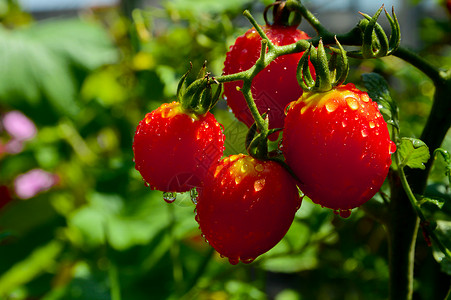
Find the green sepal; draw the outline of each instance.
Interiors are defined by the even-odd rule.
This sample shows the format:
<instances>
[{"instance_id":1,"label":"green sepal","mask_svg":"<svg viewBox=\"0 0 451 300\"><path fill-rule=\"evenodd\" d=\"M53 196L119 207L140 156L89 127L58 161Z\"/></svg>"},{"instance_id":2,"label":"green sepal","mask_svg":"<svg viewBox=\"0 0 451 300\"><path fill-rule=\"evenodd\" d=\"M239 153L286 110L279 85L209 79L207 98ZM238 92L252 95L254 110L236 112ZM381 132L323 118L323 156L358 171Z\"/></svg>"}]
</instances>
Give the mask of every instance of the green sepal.
<instances>
[{"instance_id":1,"label":"green sepal","mask_svg":"<svg viewBox=\"0 0 451 300\"><path fill-rule=\"evenodd\" d=\"M269 130L266 130L266 132L258 132L256 122L250 128L247 134L246 139L246 149L249 155L257 159L265 160L268 159L268 140ZM263 113L262 117L265 123L265 128L268 128L269 120L267 113Z\"/></svg>"},{"instance_id":2,"label":"green sepal","mask_svg":"<svg viewBox=\"0 0 451 300\"><path fill-rule=\"evenodd\" d=\"M291 3L287 1L276 1L266 6L263 14L266 25L276 26L291 27L298 27L302 20L302 15L296 7ZM271 7L273 10L273 24L271 25L267 17L267 13ZM291 13L295 13L294 14L293 18L290 18Z\"/></svg>"},{"instance_id":3,"label":"green sepal","mask_svg":"<svg viewBox=\"0 0 451 300\"><path fill-rule=\"evenodd\" d=\"M330 47L332 51L332 56L329 65L329 67L332 73L331 75L332 79L332 86L338 86L344 83L348 75L349 71L349 64L347 56L347 53L341 45L335 35L335 40L337 45L339 49L337 49Z\"/></svg>"},{"instance_id":4,"label":"green sepal","mask_svg":"<svg viewBox=\"0 0 451 300\"><path fill-rule=\"evenodd\" d=\"M359 13L366 19L361 20L358 25L362 33L362 48L358 51L350 51L349 56L357 58L380 58L392 54L399 46L401 37L399 23L394 10L392 9L393 19L385 9L383 5L373 17L363 13ZM381 25L377 21L383 9L385 10L385 14L390 24L391 30L391 35L389 40Z\"/></svg>"},{"instance_id":5,"label":"green sepal","mask_svg":"<svg viewBox=\"0 0 451 300\"><path fill-rule=\"evenodd\" d=\"M392 9L393 19L390 15L384 8L386 16L390 24L392 31L391 29L391 34L389 42L389 49L390 47L388 54L390 54L398 49L401 39L401 35L400 26L394 10L393 6Z\"/></svg>"},{"instance_id":6,"label":"green sepal","mask_svg":"<svg viewBox=\"0 0 451 300\"><path fill-rule=\"evenodd\" d=\"M330 69L329 71L329 65L326 54L322 39L320 39L317 49L317 56L311 58L313 64L315 68L316 78L315 88L319 91L328 91L332 89Z\"/></svg>"},{"instance_id":7,"label":"green sepal","mask_svg":"<svg viewBox=\"0 0 451 300\"><path fill-rule=\"evenodd\" d=\"M192 68L192 63L188 72L184 74L179 82L177 92L177 98L187 112L193 113L197 115L203 115L206 113L218 102L222 92L222 84L219 84L206 70L206 62L205 62L198 74L198 78L186 88L186 79ZM218 84L218 87L213 95L211 84Z\"/></svg>"},{"instance_id":8,"label":"green sepal","mask_svg":"<svg viewBox=\"0 0 451 300\"><path fill-rule=\"evenodd\" d=\"M315 80L314 80L310 71L309 64L309 57L311 52L312 46L311 42L310 45L308 49L302 55L297 67L296 76L298 83L303 90L306 91L311 91L315 85Z\"/></svg>"},{"instance_id":9,"label":"green sepal","mask_svg":"<svg viewBox=\"0 0 451 300\"><path fill-rule=\"evenodd\" d=\"M204 78L206 75L207 66L206 68L207 61L205 60L201 68L198 73L197 78L198 79Z\"/></svg>"},{"instance_id":10,"label":"green sepal","mask_svg":"<svg viewBox=\"0 0 451 300\"><path fill-rule=\"evenodd\" d=\"M349 65L347 57L347 53L335 37L338 49L329 47L332 52L330 60L327 59L327 55L322 40L320 39L317 49L314 49L312 45L304 52L298 64L296 74L298 83L304 91L326 92L343 83L347 78L349 70ZM309 58L315 70L316 81L314 80L309 68Z\"/></svg>"},{"instance_id":11,"label":"green sepal","mask_svg":"<svg viewBox=\"0 0 451 300\"><path fill-rule=\"evenodd\" d=\"M363 16L369 21L363 33L363 37L362 52L363 58L369 58L382 57L387 53L388 49L388 39L380 25L377 22L378 19L383 9L383 6L378 10L372 18L368 15L363 13L360 14Z\"/></svg>"},{"instance_id":12,"label":"green sepal","mask_svg":"<svg viewBox=\"0 0 451 300\"><path fill-rule=\"evenodd\" d=\"M249 129L246 135L245 144L245 148L248 149L251 143L255 137L255 136L257 133L257 127L256 123L253 123Z\"/></svg>"},{"instance_id":13,"label":"green sepal","mask_svg":"<svg viewBox=\"0 0 451 300\"><path fill-rule=\"evenodd\" d=\"M189 74L191 71L193 67L193 65L191 61L190 63L190 67L187 72L183 75L179 82L177 87L177 91L176 95L178 100L180 101L182 99L182 95L184 90L185 82L186 84L186 79Z\"/></svg>"}]
</instances>

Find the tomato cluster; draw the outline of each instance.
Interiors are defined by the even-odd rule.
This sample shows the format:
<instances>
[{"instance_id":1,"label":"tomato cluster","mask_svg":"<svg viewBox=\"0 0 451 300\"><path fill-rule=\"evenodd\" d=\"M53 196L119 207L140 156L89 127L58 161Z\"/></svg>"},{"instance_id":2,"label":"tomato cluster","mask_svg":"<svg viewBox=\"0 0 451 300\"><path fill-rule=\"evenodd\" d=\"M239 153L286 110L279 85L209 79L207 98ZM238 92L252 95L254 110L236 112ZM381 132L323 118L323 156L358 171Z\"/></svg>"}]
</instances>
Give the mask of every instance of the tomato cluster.
<instances>
[{"instance_id":1,"label":"tomato cluster","mask_svg":"<svg viewBox=\"0 0 451 300\"><path fill-rule=\"evenodd\" d=\"M133 147L136 167L149 187L166 192L184 192L196 187L199 193L196 205L196 220L205 239L223 256L228 258L230 263L250 262L276 245L283 237L289 228L301 203L303 194L307 196L316 204L332 209L343 217L349 217L351 209L361 205L373 197L381 187L387 175L395 147L390 138L387 126L376 104L368 95L351 84L337 86L326 92L303 92L296 79L297 65L303 53L283 55L271 63L252 80L252 93L259 112L268 115L269 129L283 127L283 134L280 143L281 152L285 163L268 158L264 159L242 154L233 155L222 159L224 147L224 136L222 127L210 112L199 115L177 102L168 103L147 114L137 127ZM236 40L227 55L223 74L233 74L251 68L259 58L261 37L254 28ZM251 128L254 121L239 88L243 85L239 82L226 82L223 96L237 118ZM261 28L275 45L283 45L310 38L304 33L292 26L267 26Z\"/></svg>"}]
</instances>

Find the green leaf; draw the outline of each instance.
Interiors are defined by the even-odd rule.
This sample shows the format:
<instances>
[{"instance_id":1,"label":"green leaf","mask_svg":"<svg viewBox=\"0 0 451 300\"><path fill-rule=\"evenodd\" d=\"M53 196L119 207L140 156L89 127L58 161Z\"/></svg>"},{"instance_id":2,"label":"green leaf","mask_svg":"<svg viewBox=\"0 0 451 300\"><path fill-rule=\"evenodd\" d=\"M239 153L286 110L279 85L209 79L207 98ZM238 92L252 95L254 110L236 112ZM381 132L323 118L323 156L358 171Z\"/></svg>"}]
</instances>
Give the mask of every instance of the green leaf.
<instances>
[{"instance_id":1,"label":"green leaf","mask_svg":"<svg viewBox=\"0 0 451 300\"><path fill-rule=\"evenodd\" d=\"M114 63L118 58L118 54L114 47L111 40L102 27L93 22L86 22L79 19L54 19L56 20L43 21L25 31L26 36L49 49L56 54L67 60L73 65L89 70L93 70L103 65Z\"/></svg>"},{"instance_id":2,"label":"green leaf","mask_svg":"<svg viewBox=\"0 0 451 300\"><path fill-rule=\"evenodd\" d=\"M388 84L384 78L380 75L376 73L368 73L362 75L364 85L367 90L368 94L373 101L377 102L380 111L384 118L387 123L399 128L398 113L398 109L397 104L391 97Z\"/></svg>"},{"instance_id":3,"label":"green leaf","mask_svg":"<svg viewBox=\"0 0 451 300\"><path fill-rule=\"evenodd\" d=\"M409 166L411 168L425 169L425 163L429 160L430 156L429 149L426 144L422 141L418 139L411 138L407 138L403 137L401 140L398 150L400 156L401 162L401 167Z\"/></svg>"},{"instance_id":4,"label":"green leaf","mask_svg":"<svg viewBox=\"0 0 451 300\"><path fill-rule=\"evenodd\" d=\"M434 198L424 197L420 197L416 199L418 199L418 203L421 207L422 206L426 204L431 204L439 208L440 209L442 208L445 202L445 200L444 199Z\"/></svg>"},{"instance_id":5,"label":"green leaf","mask_svg":"<svg viewBox=\"0 0 451 300\"><path fill-rule=\"evenodd\" d=\"M266 270L273 272L278 272L289 273L302 271L309 270L316 268L318 264L317 251L319 249L315 246L308 247L300 253L290 255L286 255L270 257L262 261L262 267Z\"/></svg>"},{"instance_id":6,"label":"green leaf","mask_svg":"<svg viewBox=\"0 0 451 300\"><path fill-rule=\"evenodd\" d=\"M214 14L224 13L226 11L233 11L242 10L245 5L252 2L249 0L237 0L221 1L199 0L195 2L188 0L174 0L166 3L168 10L175 10L184 15L189 14L187 15L193 14L192 15L196 16L207 13ZM197 9L201 7L203 9Z\"/></svg>"},{"instance_id":7,"label":"green leaf","mask_svg":"<svg viewBox=\"0 0 451 300\"><path fill-rule=\"evenodd\" d=\"M451 248L451 221L437 220L437 226L435 230L437 237L449 251ZM446 274L451 275L451 261L449 257L445 256L441 250L434 246L433 254L436 261L440 263L441 268L443 272L448 273Z\"/></svg>"},{"instance_id":8,"label":"green leaf","mask_svg":"<svg viewBox=\"0 0 451 300\"><path fill-rule=\"evenodd\" d=\"M81 75L74 69L83 69L89 71L104 64L114 62L117 56L116 51L104 30L99 26L86 23L79 20L54 20L35 24L22 30L10 30L0 27L0 84L0 101L22 110L32 118L44 119L49 117L49 103L51 108L50 112L72 117L76 116L80 110L77 101L78 87L82 78L77 78L74 74Z\"/></svg>"},{"instance_id":9,"label":"green leaf","mask_svg":"<svg viewBox=\"0 0 451 300\"><path fill-rule=\"evenodd\" d=\"M15 265L3 274L0 278L0 296L5 296L6 293L23 284L28 282L43 272L53 267L55 263L55 258L60 254L63 249L63 243L56 241L52 241L47 244L33 251L30 256Z\"/></svg>"}]
</instances>

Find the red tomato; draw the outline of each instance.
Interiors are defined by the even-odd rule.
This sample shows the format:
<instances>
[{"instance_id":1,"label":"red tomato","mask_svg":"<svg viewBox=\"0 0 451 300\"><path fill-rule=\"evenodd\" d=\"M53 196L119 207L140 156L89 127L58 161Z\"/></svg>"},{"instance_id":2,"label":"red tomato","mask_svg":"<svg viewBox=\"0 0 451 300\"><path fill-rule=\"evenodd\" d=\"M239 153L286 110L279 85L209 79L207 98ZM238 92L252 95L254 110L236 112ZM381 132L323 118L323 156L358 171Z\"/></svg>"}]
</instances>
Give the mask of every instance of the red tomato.
<instances>
[{"instance_id":1,"label":"red tomato","mask_svg":"<svg viewBox=\"0 0 451 300\"><path fill-rule=\"evenodd\" d=\"M200 185L210 166L218 162L223 154L224 146L224 136L221 126L210 112L200 116L185 112L179 102L164 103L157 109L147 114L138 126L134 138L133 146L135 166L151 189L155 189L167 192L184 192Z\"/></svg>"},{"instance_id":2,"label":"red tomato","mask_svg":"<svg viewBox=\"0 0 451 300\"><path fill-rule=\"evenodd\" d=\"M260 113L268 112L269 120L269 128L282 128L285 116L284 109L288 103L299 98L302 93L302 90L297 82L296 75L297 65L303 53L298 53L281 56L274 61L262 71L253 79L252 88L253 97ZM261 38L253 27L242 36L238 37L235 43L227 54L224 66L224 74L230 74L244 71L252 67L259 57L261 49ZM243 122L249 127L254 123L254 121L241 92L236 89L243 86L241 81L234 82L228 82L224 84L224 95L230 108L238 119ZM299 30L294 27L270 26L263 26L262 28L270 40L276 45L287 45L302 39L309 39L309 36L304 32Z\"/></svg>"},{"instance_id":3,"label":"red tomato","mask_svg":"<svg viewBox=\"0 0 451 300\"><path fill-rule=\"evenodd\" d=\"M321 205L335 210L345 217L349 215L352 208L360 206L374 196L384 182L391 164L391 155L395 150L395 144L391 142L387 126L375 102L370 99L367 93L359 90L352 84L346 84L338 87L328 92L322 93L307 92L299 100L290 105L285 122L285 127L283 133L283 146L282 150L287 163L302 182L300 188L312 201Z\"/></svg>"},{"instance_id":4,"label":"red tomato","mask_svg":"<svg viewBox=\"0 0 451 300\"><path fill-rule=\"evenodd\" d=\"M223 256L228 258L231 264L236 264L240 261L248 263L275 246L284 236L292 223L296 212L300 206L301 202L296 184L291 175L280 165L273 161L262 161L243 154L226 157L218 165L213 167L206 177L204 185L200 192L196 209L196 217L203 235L213 248Z\"/></svg>"}]
</instances>

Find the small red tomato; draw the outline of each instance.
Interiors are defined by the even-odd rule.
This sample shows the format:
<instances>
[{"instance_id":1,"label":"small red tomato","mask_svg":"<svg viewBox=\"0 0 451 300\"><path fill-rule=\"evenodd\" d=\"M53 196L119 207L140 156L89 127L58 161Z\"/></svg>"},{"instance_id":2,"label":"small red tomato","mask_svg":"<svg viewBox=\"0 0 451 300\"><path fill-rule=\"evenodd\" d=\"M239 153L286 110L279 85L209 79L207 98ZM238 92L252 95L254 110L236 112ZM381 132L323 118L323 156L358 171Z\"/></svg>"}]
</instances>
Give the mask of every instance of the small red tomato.
<instances>
[{"instance_id":1,"label":"small red tomato","mask_svg":"<svg viewBox=\"0 0 451 300\"><path fill-rule=\"evenodd\" d=\"M268 112L270 129L283 127L283 121L285 117L284 110L287 104L299 98L302 93L302 90L297 82L296 75L297 65L303 53L295 53L282 56L276 59L253 79L252 86L252 92L254 100L260 113ZM253 27L242 36L238 37L228 53L224 65L224 74L231 74L247 70L253 66L259 57L261 49L261 38ZM234 82L228 82L224 84L224 95L230 108L238 119L243 122L249 127L254 123L254 121L241 92L236 89L243 86L241 81ZM261 27L271 41L276 45L280 46L290 44L302 39L309 39L309 35L293 26L287 27L274 25Z\"/></svg>"},{"instance_id":2,"label":"small red tomato","mask_svg":"<svg viewBox=\"0 0 451 300\"><path fill-rule=\"evenodd\" d=\"M351 209L360 206L374 196L384 182L391 164L391 155L396 148L389 135L387 125L378 109L377 104L370 99L367 93L359 90L352 84L346 84L324 93L307 92L297 101L290 105L285 122L285 127L283 133L283 146L282 150L288 164L297 176L301 182L300 188L313 202L335 210L345 217L349 216Z\"/></svg>"},{"instance_id":3,"label":"small red tomato","mask_svg":"<svg viewBox=\"0 0 451 300\"><path fill-rule=\"evenodd\" d=\"M293 177L280 165L273 161L262 161L243 154L228 156L209 171L203 187L200 192L196 209L196 218L203 235L213 248L223 256L228 258L231 264L237 264L240 260L245 263L250 263L258 256L264 253L273 247L281 240L288 230L301 203L297 187Z\"/></svg>"},{"instance_id":4,"label":"small red tomato","mask_svg":"<svg viewBox=\"0 0 451 300\"><path fill-rule=\"evenodd\" d=\"M164 103L157 109L147 114L137 127L133 144L135 167L140 173L146 183L150 188L168 192L184 192L200 185L210 166L218 162L223 154L224 146L224 136L221 126L210 112L200 116L186 112L179 102Z\"/></svg>"}]
</instances>

